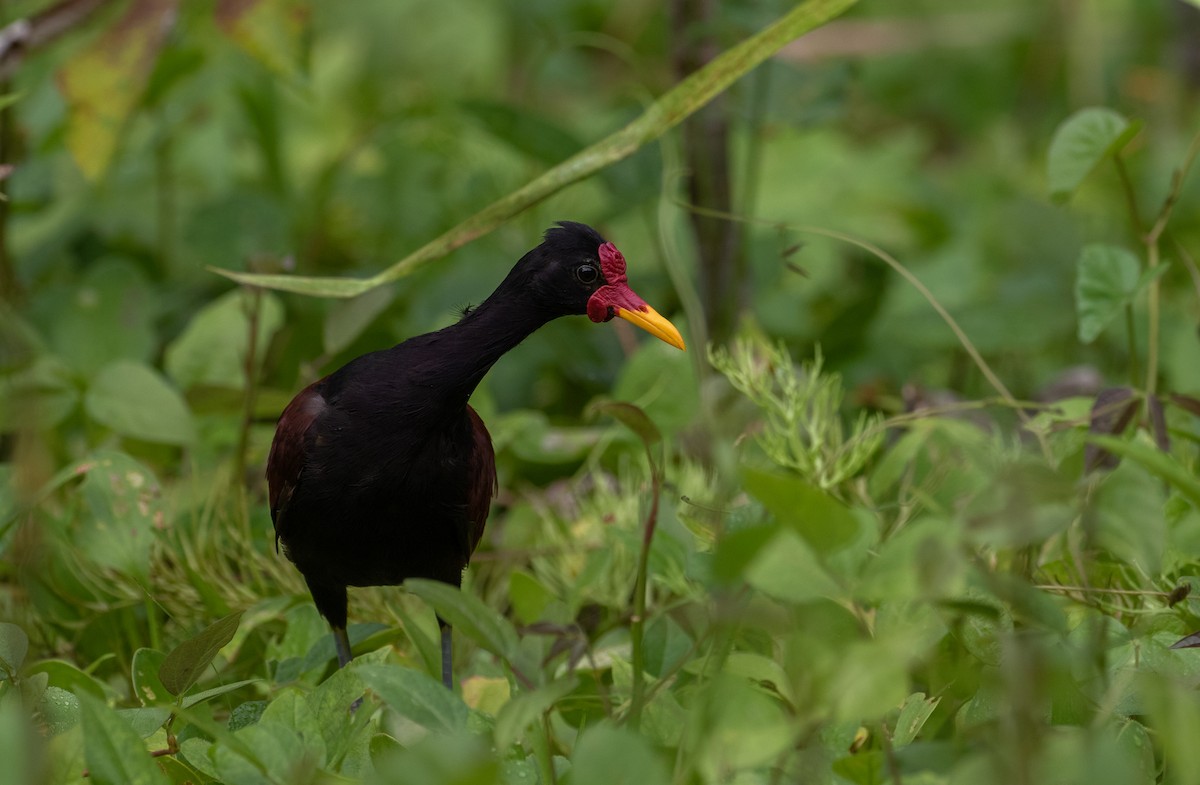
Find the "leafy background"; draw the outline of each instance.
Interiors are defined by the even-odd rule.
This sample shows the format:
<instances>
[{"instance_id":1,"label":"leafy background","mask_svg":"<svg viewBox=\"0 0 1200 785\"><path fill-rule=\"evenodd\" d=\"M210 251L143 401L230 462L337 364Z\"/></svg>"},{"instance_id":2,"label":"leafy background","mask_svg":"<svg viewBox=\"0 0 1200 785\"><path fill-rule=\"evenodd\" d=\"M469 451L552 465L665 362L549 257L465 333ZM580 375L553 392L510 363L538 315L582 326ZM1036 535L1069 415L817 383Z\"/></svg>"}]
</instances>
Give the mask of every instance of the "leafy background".
<instances>
[{"instance_id":1,"label":"leafy background","mask_svg":"<svg viewBox=\"0 0 1200 785\"><path fill-rule=\"evenodd\" d=\"M1197 179L1198 9L1186 2L921 2L671 3L358 1L352 5L289 0L74 2L90 12L57 39L0 55L0 476L0 755L10 782L359 782L1191 783L1200 769L1200 661L1191 649L1200 540ZM497 365L473 398L496 442L501 492L462 593L431 583L353 592L354 664L335 672L333 645L295 570L274 550L262 471L276 416L295 390L355 355L452 322L461 306L480 301L549 224L564 217L596 224L624 250L637 289L690 337L686 355L616 326L561 319ZM782 49L673 131L655 97L700 95L682 75L793 13L825 21L850 11ZM544 201L507 210L465 245L464 221L634 121L657 129L587 179L554 179ZM328 277L369 279L434 240L447 248L350 300L236 286L213 270L315 277L314 290L345 295ZM457 689L439 687L434 608L455 622ZM39 1L5 0L3 24L58 8Z\"/></svg>"}]
</instances>

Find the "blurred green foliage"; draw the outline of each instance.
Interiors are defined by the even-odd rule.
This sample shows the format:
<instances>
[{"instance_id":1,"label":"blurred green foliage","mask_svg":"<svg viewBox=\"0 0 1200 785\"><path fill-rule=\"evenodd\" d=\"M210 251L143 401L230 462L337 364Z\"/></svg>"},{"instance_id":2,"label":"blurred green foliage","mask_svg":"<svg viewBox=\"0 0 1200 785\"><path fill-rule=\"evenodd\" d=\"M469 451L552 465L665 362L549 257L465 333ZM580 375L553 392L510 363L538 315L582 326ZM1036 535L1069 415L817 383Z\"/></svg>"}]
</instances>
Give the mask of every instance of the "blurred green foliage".
<instances>
[{"instance_id":1,"label":"blurred green foliage","mask_svg":"<svg viewBox=\"0 0 1200 785\"><path fill-rule=\"evenodd\" d=\"M736 342L679 353L616 326L561 319L499 362L472 399L495 439L502 491L462 593L438 584L357 590L349 632L356 660L336 671L333 644L296 571L274 549L262 470L277 415L298 388L361 353L446 324L483 297L554 219L592 222L624 250L637 290L697 337L694 254L675 131L397 283L345 301L235 288L209 269L366 277L628 122L680 80L671 67L680 40L703 35L725 50L789 11L788 3L721 3L712 28L673 27L660 3L499 2L111 2L54 43L26 51L0 89L0 282L0 759L18 783L101 782L758 783L1186 783L1200 770L1200 657L1171 645L1200 628L1191 591L1200 567L1200 340L1200 177L1196 177L1200 11L1185 1L869 3L788 47L730 90L731 154L750 296ZM439 686L436 610L456 624L458 689ZM645 559L645 614L635 596L645 527L657 492L656 533ZM0 2L0 24L49 8L38 0Z\"/></svg>"}]
</instances>

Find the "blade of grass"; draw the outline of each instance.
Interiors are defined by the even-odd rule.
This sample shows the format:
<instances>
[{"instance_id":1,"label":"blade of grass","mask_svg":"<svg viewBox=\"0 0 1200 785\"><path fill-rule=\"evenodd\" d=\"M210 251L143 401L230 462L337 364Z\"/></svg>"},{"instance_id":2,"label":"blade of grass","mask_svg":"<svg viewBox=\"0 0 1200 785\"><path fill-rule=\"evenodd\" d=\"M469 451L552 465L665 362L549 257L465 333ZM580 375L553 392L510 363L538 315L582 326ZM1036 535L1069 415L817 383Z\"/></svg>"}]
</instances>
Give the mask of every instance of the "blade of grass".
<instances>
[{"instance_id":1,"label":"blade of grass","mask_svg":"<svg viewBox=\"0 0 1200 785\"><path fill-rule=\"evenodd\" d=\"M837 16L855 4L858 0L807 0L757 34L730 49L668 91L631 123L540 175L522 187L496 201L376 275L363 279L256 274L209 268L240 283L315 296L352 297L405 276L500 226L508 219L571 184L580 181L629 156L687 118L788 43Z\"/></svg>"}]
</instances>

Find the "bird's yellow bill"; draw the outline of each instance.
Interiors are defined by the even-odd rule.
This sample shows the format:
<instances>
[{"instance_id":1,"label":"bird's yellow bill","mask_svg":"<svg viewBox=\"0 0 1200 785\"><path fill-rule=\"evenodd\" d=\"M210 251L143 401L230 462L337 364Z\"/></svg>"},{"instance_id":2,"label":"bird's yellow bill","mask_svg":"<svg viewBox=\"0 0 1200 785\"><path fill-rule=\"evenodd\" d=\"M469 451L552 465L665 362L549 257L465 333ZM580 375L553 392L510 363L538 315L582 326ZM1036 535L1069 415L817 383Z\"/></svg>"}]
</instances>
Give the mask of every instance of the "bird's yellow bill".
<instances>
[{"instance_id":1,"label":"bird's yellow bill","mask_svg":"<svg viewBox=\"0 0 1200 785\"><path fill-rule=\"evenodd\" d=\"M669 344L681 350L686 349L684 340L675 326L668 320L648 305L643 305L644 310L635 310L616 307L615 311L617 316L641 328Z\"/></svg>"}]
</instances>

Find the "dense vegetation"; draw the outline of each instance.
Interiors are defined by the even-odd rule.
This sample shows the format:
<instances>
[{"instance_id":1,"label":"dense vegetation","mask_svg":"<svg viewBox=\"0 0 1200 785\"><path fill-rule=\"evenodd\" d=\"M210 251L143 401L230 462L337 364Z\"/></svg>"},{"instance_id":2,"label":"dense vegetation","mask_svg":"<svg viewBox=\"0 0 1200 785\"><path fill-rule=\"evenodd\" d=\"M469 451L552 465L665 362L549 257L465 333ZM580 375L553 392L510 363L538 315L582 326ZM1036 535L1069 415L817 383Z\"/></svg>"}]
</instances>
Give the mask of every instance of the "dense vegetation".
<instances>
[{"instance_id":1,"label":"dense vegetation","mask_svg":"<svg viewBox=\"0 0 1200 785\"><path fill-rule=\"evenodd\" d=\"M76 3L83 13L56 39L0 53L0 777L18 783L909 783L1185 783L1200 771L1196 574L1200 571L1200 221L1199 29L1195 2L994 0L887 3L625 3L408 0ZM332 641L296 570L275 551L262 471L277 415L295 390L354 356L450 323L558 218L595 224L625 252L634 286L684 330L686 355L618 325L557 321L500 361L473 399L495 439L502 490L461 593L435 582L353 592L353 664L336 671ZM817 24L850 10L794 44L762 37L741 51L766 60L700 111L700 104L751 64L728 57L687 83L681 76L781 19ZM456 625L456 691L439 685L436 610ZM41 0L5 0L2 25L52 8ZM292 277L240 286L218 271ZM560 164L582 151L590 174Z\"/></svg>"}]
</instances>

